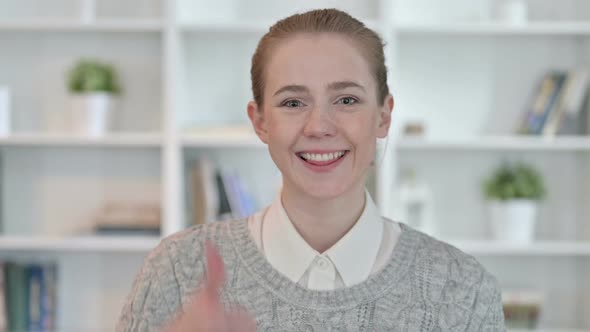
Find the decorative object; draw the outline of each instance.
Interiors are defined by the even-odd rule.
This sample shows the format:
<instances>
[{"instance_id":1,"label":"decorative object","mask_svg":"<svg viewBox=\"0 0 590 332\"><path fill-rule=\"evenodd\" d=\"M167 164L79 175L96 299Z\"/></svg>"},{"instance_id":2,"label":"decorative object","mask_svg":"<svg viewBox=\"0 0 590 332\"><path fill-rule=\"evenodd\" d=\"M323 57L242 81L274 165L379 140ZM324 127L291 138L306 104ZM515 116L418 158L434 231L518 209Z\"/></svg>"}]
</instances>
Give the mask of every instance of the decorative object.
<instances>
[{"instance_id":1,"label":"decorative object","mask_svg":"<svg viewBox=\"0 0 590 332\"><path fill-rule=\"evenodd\" d=\"M96 18L96 2L94 2L98 0L82 0L80 1L81 11L81 21L87 24L90 24L94 22Z\"/></svg>"},{"instance_id":2,"label":"decorative object","mask_svg":"<svg viewBox=\"0 0 590 332\"><path fill-rule=\"evenodd\" d=\"M533 330L537 329L540 315L544 300L544 296L541 292L528 290L508 291L504 290L502 293L503 305L506 327L510 329L518 329Z\"/></svg>"},{"instance_id":3,"label":"decorative object","mask_svg":"<svg viewBox=\"0 0 590 332\"><path fill-rule=\"evenodd\" d=\"M513 24L526 24L528 20L528 11L527 4L526 0L504 0L499 4L498 13L498 20L506 23Z\"/></svg>"},{"instance_id":4,"label":"decorative object","mask_svg":"<svg viewBox=\"0 0 590 332\"><path fill-rule=\"evenodd\" d=\"M521 163L513 165L505 162L491 177L485 180L483 187L484 193L488 201L489 213L492 231L496 240L521 244L529 243L533 240L538 208L538 203L547 194L542 177L532 166Z\"/></svg>"},{"instance_id":5,"label":"decorative object","mask_svg":"<svg viewBox=\"0 0 590 332\"><path fill-rule=\"evenodd\" d=\"M97 214L95 218L94 233L102 235L146 235L159 236L161 231L161 209L158 203L148 202L122 202L112 201L104 204L102 208Z\"/></svg>"},{"instance_id":6,"label":"decorative object","mask_svg":"<svg viewBox=\"0 0 590 332\"><path fill-rule=\"evenodd\" d=\"M427 183L418 177L414 169L403 169L401 176L398 190L399 196L400 208L398 212L400 221L429 235L436 236L436 229L434 220L433 205L433 197L431 188L427 184Z\"/></svg>"},{"instance_id":7,"label":"decorative object","mask_svg":"<svg viewBox=\"0 0 590 332\"><path fill-rule=\"evenodd\" d=\"M403 132L404 136L411 137L421 137L425 135L426 131L424 123L423 123L419 121L410 121L405 124L403 128Z\"/></svg>"},{"instance_id":8,"label":"decorative object","mask_svg":"<svg viewBox=\"0 0 590 332\"><path fill-rule=\"evenodd\" d=\"M101 136L110 130L112 114L114 106L114 96L120 94L120 88L115 70L111 65L93 60L82 60L69 72L69 89L72 94L71 105L71 128L74 132L91 136Z\"/></svg>"},{"instance_id":9,"label":"decorative object","mask_svg":"<svg viewBox=\"0 0 590 332\"><path fill-rule=\"evenodd\" d=\"M10 96L10 92L9 88L4 86L0 86L0 136L5 136L10 135L12 129L11 126L11 109Z\"/></svg>"}]
</instances>

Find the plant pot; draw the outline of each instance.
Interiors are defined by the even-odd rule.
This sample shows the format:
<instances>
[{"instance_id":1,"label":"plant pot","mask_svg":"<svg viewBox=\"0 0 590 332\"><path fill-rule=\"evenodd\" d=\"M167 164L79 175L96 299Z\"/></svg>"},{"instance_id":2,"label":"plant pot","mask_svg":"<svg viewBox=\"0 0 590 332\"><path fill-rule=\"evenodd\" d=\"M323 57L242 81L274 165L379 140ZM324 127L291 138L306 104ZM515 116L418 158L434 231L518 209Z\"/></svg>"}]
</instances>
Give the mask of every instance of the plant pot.
<instances>
[{"instance_id":1,"label":"plant pot","mask_svg":"<svg viewBox=\"0 0 590 332\"><path fill-rule=\"evenodd\" d=\"M494 238L499 241L520 244L526 244L532 242L534 237L538 206L538 202L534 200L516 199L518 200L500 201L490 201L488 204L491 229Z\"/></svg>"},{"instance_id":2,"label":"plant pot","mask_svg":"<svg viewBox=\"0 0 590 332\"><path fill-rule=\"evenodd\" d=\"M74 133L91 136L102 136L108 132L111 128L112 111L114 104L114 99L112 95L105 93L94 93L90 94L72 95L71 100L71 110L70 119L71 129Z\"/></svg>"}]
</instances>

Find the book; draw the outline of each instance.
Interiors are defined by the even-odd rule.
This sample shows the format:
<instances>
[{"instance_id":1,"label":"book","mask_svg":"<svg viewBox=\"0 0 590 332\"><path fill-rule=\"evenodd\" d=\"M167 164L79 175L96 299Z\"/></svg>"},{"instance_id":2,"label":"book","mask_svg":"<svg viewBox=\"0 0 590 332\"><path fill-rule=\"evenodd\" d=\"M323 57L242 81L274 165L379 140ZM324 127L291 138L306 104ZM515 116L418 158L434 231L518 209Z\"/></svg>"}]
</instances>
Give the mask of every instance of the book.
<instances>
[{"instance_id":1,"label":"book","mask_svg":"<svg viewBox=\"0 0 590 332\"><path fill-rule=\"evenodd\" d=\"M247 189L241 177L236 176L236 183L242 204L244 208L244 218L256 212L257 211L257 207L255 203L254 199L251 194Z\"/></svg>"},{"instance_id":2,"label":"book","mask_svg":"<svg viewBox=\"0 0 590 332\"><path fill-rule=\"evenodd\" d=\"M8 331L23 331L27 329L27 303L26 270L24 265L13 263L7 263L5 266L5 283L7 292L5 293L7 299L6 303L8 322Z\"/></svg>"},{"instance_id":3,"label":"book","mask_svg":"<svg viewBox=\"0 0 590 332\"><path fill-rule=\"evenodd\" d=\"M539 291L533 290L505 290L502 291L502 301L506 327L510 329L522 329L533 330L537 328L539 320L545 300L545 295Z\"/></svg>"},{"instance_id":4,"label":"book","mask_svg":"<svg viewBox=\"0 0 590 332\"><path fill-rule=\"evenodd\" d=\"M0 264L0 331L6 331L8 327L7 324L7 317L6 304L5 289L7 289L4 280L4 276L5 272L4 269L4 265L1 261Z\"/></svg>"},{"instance_id":5,"label":"book","mask_svg":"<svg viewBox=\"0 0 590 332\"><path fill-rule=\"evenodd\" d=\"M0 172L0 234L4 233L4 229L3 222L4 224L3 217L4 216L3 209L3 201L4 203L3 190L4 187L3 182L4 184L3 173L5 172ZM0 154L0 170L4 169L2 154Z\"/></svg>"},{"instance_id":6,"label":"book","mask_svg":"<svg viewBox=\"0 0 590 332\"><path fill-rule=\"evenodd\" d=\"M227 191L225 190L226 186L224 182L223 177L220 171L216 169L215 174L215 180L217 185L219 196L219 209L218 211L219 215L218 219L223 220L227 220L233 218L232 210L229 201Z\"/></svg>"},{"instance_id":7,"label":"book","mask_svg":"<svg viewBox=\"0 0 590 332\"><path fill-rule=\"evenodd\" d=\"M161 230L159 226L152 227L148 226L139 226L131 225L127 226L123 225L114 226L100 225L95 227L94 232L96 235L111 236L152 236L157 237L161 235Z\"/></svg>"},{"instance_id":8,"label":"book","mask_svg":"<svg viewBox=\"0 0 590 332\"><path fill-rule=\"evenodd\" d=\"M26 267L26 282L27 292L26 290L27 298L27 331L43 331L42 318L41 316L43 311L41 298L44 291L45 286L43 283L43 269L41 265L33 264Z\"/></svg>"},{"instance_id":9,"label":"book","mask_svg":"<svg viewBox=\"0 0 590 332\"><path fill-rule=\"evenodd\" d=\"M544 107L547 101L547 97L552 84L551 79L548 72L543 75L541 79L538 83L534 91L530 96L528 105L521 119L517 132L520 134L530 134L529 119L533 117L535 113L540 113Z\"/></svg>"},{"instance_id":10,"label":"book","mask_svg":"<svg viewBox=\"0 0 590 332\"><path fill-rule=\"evenodd\" d=\"M202 224L214 221L218 218L219 210L219 195L217 184L215 177L215 168L213 164L209 159L202 158L194 162L189 172L189 182L188 187L192 188L190 190L191 209L190 214L193 220L193 224Z\"/></svg>"},{"instance_id":11,"label":"book","mask_svg":"<svg viewBox=\"0 0 590 332\"><path fill-rule=\"evenodd\" d=\"M559 97L560 92L567 75L567 73L562 71L553 70L546 72L536 89L536 93L532 95L533 97L529 106L523 117L517 133L524 134L541 135L545 121L549 118L551 113L555 111L555 106Z\"/></svg>"},{"instance_id":12,"label":"book","mask_svg":"<svg viewBox=\"0 0 590 332\"><path fill-rule=\"evenodd\" d=\"M161 214L160 209L157 203L137 203L115 202L106 203L95 218L94 233L98 235L135 235L160 236L160 228Z\"/></svg>"},{"instance_id":13,"label":"book","mask_svg":"<svg viewBox=\"0 0 590 332\"><path fill-rule=\"evenodd\" d=\"M564 84L563 91L558 101L557 110L551 114L543 129L543 136L568 135L583 135L588 134L588 122L584 121L585 111L584 101L588 94L588 86L590 82L590 73L588 69L582 68L577 68L569 71L566 81Z\"/></svg>"},{"instance_id":14,"label":"book","mask_svg":"<svg viewBox=\"0 0 590 332\"><path fill-rule=\"evenodd\" d=\"M187 187L190 187L190 210L187 214L191 216L194 224L200 224L220 220L227 220L246 217L256 211L256 205L253 198L248 191L238 172L232 169L215 167L210 160L204 158L193 162L187 173L189 179Z\"/></svg>"},{"instance_id":15,"label":"book","mask_svg":"<svg viewBox=\"0 0 590 332\"><path fill-rule=\"evenodd\" d=\"M57 290L57 264L53 263L47 263L42 265L42 269L43 273L42 278L42 290L40 301L41 299L41 314L40 319L43 332L44 331L54 331L56 326Z\"/></svg>"},{"instance_id":16,"label":"book","mask_svg":"<svg viewBox=\"0 0 590 332\"><path fill-rule=\"evenodd\" d=\"M232 218L242 218L245 214L245 208L241 196L240 189L237 182L237 174L227 171L222 171L221 173L223 178L224 188L226 192L232 213Z\"/></svg>"},{"instance_id":17,"label":"book","mask_svg":"<svg viewBox=\"0 0 590 332\"><path fill-rule=\"evenodd\" d=\"M590 125L588 122L588 113L590 113L590 95L589 91L590 75L589 71L582 71L577 74L578 79L572 88L571 97L565 103L562 114L559 119L558 126L557 135L585 135L589 134Z\"/></svg>"}]
</instances>

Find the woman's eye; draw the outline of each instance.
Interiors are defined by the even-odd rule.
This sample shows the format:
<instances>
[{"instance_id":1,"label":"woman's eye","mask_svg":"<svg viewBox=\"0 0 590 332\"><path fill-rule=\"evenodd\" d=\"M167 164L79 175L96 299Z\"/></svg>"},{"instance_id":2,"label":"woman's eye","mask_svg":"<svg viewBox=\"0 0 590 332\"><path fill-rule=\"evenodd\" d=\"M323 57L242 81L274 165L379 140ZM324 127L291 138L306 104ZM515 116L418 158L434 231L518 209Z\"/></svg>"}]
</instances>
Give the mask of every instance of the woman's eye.
<instances>
[{"instance_id":1,"label":"woman's eye","mask_svg":"<svg viewBox=\"0 0 590 332\"><path fill-rule=\"evenodd\" d=\"M294 108L301 107L303 105L301 101L297 100L289 100L285 102L284 101L283 106L290 108Z\"/></svg>"},{"instance_id":2,"label":"woman's eye","mask_svg":"<svg viewBox=\"0 0 590 332\"><path fill-rule=\"evenodd\" d=\"M355 98L351 97L345 97L338 100L339 105L340 104L349 105L351 105L357 102L357 100Z\"/></svg>"}]
</instances>

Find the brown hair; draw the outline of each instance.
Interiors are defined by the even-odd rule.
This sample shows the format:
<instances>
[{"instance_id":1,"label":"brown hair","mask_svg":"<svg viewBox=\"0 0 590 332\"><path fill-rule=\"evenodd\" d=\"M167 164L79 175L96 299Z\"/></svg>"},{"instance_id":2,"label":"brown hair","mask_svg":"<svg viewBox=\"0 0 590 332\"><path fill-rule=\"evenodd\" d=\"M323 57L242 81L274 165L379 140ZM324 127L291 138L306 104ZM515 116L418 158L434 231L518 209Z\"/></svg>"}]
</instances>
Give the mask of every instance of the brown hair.
<instances>
[{"instance_id":1,"label":"brown hair","mask_svg":"<svg viewBox=\"0 0 590 332\"><path fill-rule=\"evenodd\" d=\"M336 9L320 9L290 16L275 23L261 39L252 58L251 73L251 80L253 96L256 103L261 107L263 99L265 65L268 61L268 55L272 47L282 40L299 33L334 33L341 34L348 38L352 39L368 62L378 87L377 100L381 107L389 90L387 83L387 69L386 69L383 49L384 45L382 40L377 33L366 27L363 23L346 13Z\"/></svg>"}]
</instances>

